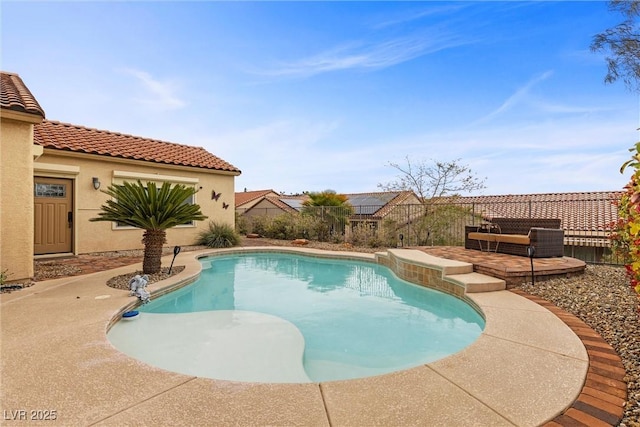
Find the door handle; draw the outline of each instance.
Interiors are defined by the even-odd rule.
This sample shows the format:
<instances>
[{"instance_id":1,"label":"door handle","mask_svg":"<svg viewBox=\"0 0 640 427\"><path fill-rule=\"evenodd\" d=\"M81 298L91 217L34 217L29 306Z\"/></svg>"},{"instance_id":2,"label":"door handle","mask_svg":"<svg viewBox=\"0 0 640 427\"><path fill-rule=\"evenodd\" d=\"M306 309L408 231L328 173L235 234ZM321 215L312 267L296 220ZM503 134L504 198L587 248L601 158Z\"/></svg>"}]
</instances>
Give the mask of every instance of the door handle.
<instances>
[{"instance_id":1,"label":"door handle","mask_svg":"<svg viewBox=\"0 0 640 427\"><path fill-rule=\"evenodd\" d=\"M67 217L68 224L69 228L72 228L73 217L73 213L72 212L68 212Z\"/></svg>"}]
</instances>

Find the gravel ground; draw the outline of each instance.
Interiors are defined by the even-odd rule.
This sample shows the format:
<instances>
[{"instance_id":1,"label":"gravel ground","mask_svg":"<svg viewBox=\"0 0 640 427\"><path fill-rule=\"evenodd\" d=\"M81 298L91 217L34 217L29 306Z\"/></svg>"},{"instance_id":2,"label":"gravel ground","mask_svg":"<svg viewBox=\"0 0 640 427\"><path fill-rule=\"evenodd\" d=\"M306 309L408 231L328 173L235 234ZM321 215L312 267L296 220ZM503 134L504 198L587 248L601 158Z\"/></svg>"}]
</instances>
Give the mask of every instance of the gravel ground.
<instances>
[{"instance_id":1,"label":"gravel ground","mask_svg":"<svg viewBox=\"0 0 640 427\"><path fill-rule=\"evenodd\" d=\"M524 291L545 299L580 318L603 337L619 354L626 371L628 397L623 420L619 425L629 427L640 427L640 331L639 296L629 287L623 267L599 266L588 266L584 274L580 276L537 282L533 287L530 283L519 287Z\"/></svg>"},{"instance_id":2,"label":"gravel ground","mask_svg":"<svg viewBox=\"0 0 640 427\"><path fill-rule=\"evenodd\" d=\"M143 271L137 271L135 272L113 277L107 281L107 285L117 289L128 290L130 289L129 280L136 275L144 275ZM163 267L160 273L152 274L147 274L148 278L148 284L150 284L167 278L179 273L185 269L185 266L174 266L171 270L171 274L169 274L169 267Z\"/></svg>"},{"instance_id":3,"label":"gravel ground","mask_svg":"<svg viewBox=\"0 0 640 427\"><path fill-rule=\"evenodd\" d=\"M607 266L588 266L583 275L570 278L553 279L520 286L522 290L545 299L580 318L601 335L619 354L627 372L628 398L621 427L640 427L640 298L629 287L623 268ZM372 253L382 249L353 247L348 244L337 244L310 242L304 247L342 251L356 251ZM291 242L261 238L253 239L243 238L241 246L291 246ZM110 279L110 286L128 290L128 280L133 276L130 274ZM140 256L142 251L118 251L91 255L112 256ZM52 269L63 269L54 273L64 275L64 265L46 267ZM152 278L149 283L168 277L165 272ZM183 252L204 248L198 246L182 247ZM174 266L173 273L177 272L181 266ZM172 248L165 248L167 254L172 253Z\"/></svg>"}]
</instances>

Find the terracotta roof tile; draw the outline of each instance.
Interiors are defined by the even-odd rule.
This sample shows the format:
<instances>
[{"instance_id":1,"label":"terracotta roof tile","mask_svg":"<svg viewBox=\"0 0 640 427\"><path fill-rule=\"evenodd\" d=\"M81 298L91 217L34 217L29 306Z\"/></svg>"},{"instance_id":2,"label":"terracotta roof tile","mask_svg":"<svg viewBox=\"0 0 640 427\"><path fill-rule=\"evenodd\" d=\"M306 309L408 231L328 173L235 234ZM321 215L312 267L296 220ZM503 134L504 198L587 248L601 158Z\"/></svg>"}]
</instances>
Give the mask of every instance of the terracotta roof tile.
<instances>
[{"instance_id":1,"label":"terracotta roof tile","mask_svg":"<svg viewBox=\"0 0 640 427\"><path fill-rule=\"evenodd\" d=\"M37 115L43 118L45 117L45 113L33 95L23 82L19 75L5 72L0 72L0 108L31 114Z\"/></svg>"},{"instance_id":2,"label":"terracotta roof tile","mask_svg":"<svg viewBox=\"0 0 640 427\"><path fill-rule=\"evenodd\" d=\"M297 213L298 210L291 206L285 201L290 200L299 200L301 204L306 198L286 197L282 198L273 196L266 196L265 199L271 202L275 206L281 209L286 212L291 213Z\"/></svg>"},{"instance_id":3,"label":"terracotta roof tile","mask_svg":"<svg viewBox=\"0 0 640 427\"><path fill-rule=\"evenodd\" d=\"M235 192L235 204L236 208L244 204L266 196L272 193L277 194L274 190L268 189L270 190L259 190L253 191Z\"/></svg>"},{"instance_id":4,"label":"terracotta roof tile","mask_svg":"<svg viewBox=\"0 0 640 427\"><path fill-rule=\"evenodd\" d=\"M566 230L583 231L607 231L609 225L618 219L616 202L622 197L624 191L557 193L513 195L456 197L454 203L471 204L475 213L489 219L496 217L508 217L557 218L561 219L562 228Z\"/></svg>"},{"instance_id":5,"label":"terracotta roof tile","mask_svg":"<svg viewBox=\"0 0 640 427\"><path fill-rule=\"evenodd\" d=\"M241 173L239 169L229 163L210 153L203 148L179 144L79 126L53 121L44 121L34 126L34 142L48 149L53 149L143 161Z\"/></svg>"}]
</instances>

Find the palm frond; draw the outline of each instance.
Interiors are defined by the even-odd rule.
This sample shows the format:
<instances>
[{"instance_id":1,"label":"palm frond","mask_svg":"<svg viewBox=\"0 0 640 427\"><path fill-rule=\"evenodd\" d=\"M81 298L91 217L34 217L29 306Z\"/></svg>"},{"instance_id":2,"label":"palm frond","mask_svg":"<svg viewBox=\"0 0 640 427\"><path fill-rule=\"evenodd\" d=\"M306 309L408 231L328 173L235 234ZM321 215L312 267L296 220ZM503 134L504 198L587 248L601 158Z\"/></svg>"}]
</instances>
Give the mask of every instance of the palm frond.
<instances>
[{"instance_id":1,"label":"palm frond","mask_svg":"<svg viewBox=\"0 0 640 427\"><path fill-rule=\"evenodd\" d=\"M90 221L112 221L147 230L165 230L180 225L206 219L200 210L200 205L186 203L196 193L196 189L180 184L172 185L166 182L159 188L155 183L151 182L144 184L139 180L135 183L126 182L122 184L113 184L102 192L112 197L101 207L101 211L96 218L91 218Z\"/></svg>"}]
</instances>

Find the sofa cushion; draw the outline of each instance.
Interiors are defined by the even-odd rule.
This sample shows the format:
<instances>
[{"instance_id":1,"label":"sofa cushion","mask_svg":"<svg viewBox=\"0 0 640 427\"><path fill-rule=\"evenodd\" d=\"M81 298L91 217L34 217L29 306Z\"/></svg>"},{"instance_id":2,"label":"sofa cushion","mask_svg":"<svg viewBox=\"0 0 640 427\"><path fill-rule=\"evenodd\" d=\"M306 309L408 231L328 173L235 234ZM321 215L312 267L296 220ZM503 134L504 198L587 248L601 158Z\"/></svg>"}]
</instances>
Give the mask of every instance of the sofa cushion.
<instances>
[{"instance_id":1,"label":"sofa cushion","mask_svg":"<svg viewBox=\"0 0 640 427\"><path fill-rule=\"evenodd\" d=\"M467 237L470 239L485 241L490 242L497 242L519 244L526 245L530 245L530 239L528 235L512 234L482 233L484 232L470 232Z\"/></svg>"},{"instance_id":2,"label":"sofa cushion","mask_svg":"<svg viewBox=\"0 0 640 427\"><path fill-rule=\"evenodd\" d=\"M510 234L498 234L495 241L503 243L509 243L525 245L530 245L530 239L528 235Z\"/></svg>"},{"instance_id":3,"label":"sofa cushion","mask_svg":"<svg viewBox=\"0 0 640 427\"><path fill-rule=\"evenodd\" d=\"M471 232L467 234L469 239L485 241L491 242L495 242L497 236L501 236L499 234L491 233L475 232Z\"/></svg>"}]
</instances>

